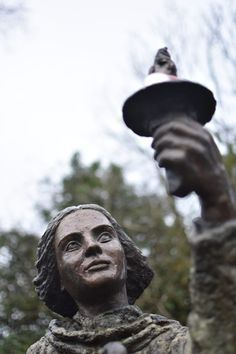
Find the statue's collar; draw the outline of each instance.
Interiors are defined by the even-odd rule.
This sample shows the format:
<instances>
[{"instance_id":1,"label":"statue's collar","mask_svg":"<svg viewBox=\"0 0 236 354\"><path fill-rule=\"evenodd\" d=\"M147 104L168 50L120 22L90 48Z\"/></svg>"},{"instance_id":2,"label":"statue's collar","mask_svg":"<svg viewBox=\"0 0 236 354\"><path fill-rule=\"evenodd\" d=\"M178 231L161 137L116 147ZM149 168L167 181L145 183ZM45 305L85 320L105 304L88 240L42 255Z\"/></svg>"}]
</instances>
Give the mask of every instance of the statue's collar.
<instances>
[{"instance_id":1,"label":"statue's collar","mask_svg":"<svg viewBox=\"0 0 236 354\"><path fill-rule=\"evenodd\" d=\"M98 327L102 328L106 328L124 323L127 323L132 322L142 315L142 311L136 306L133 306L129 305L127 306L107 311L92 318L86 317L77 312L73 318L74 321L84 329L94 329Z\"/></svg>"},{"instance_id":2,"label":"statue's collar","mask_svg":"<svg viewBox=\"0 0 236 354\"><path fill-rule=\"evenodd\" d=\"M96 353L96 348L100 348L107 343L115 340L120 341L129 349L129 352L135 352L139 350L156 337L162 332L168 330L174 326L180 326L177 322L169 320L161 316L149 314L143 314L141 310L135 306L127 306L106 312L92 318L85 317L78 313L72 318L66 318L59 320L52 320L49 326L49 330L46 335L46 339L58 352L83 353ZM88 352L86 348L89 348Z\"/></svg>"},{"instance_id":3,"label":"statue's collar","mask_svg":"<svg viewBox=\"0 0 236 354\"><path fill-rule=\"evenodd\" d=\"M82 316L78 311L72 319L68 318L64 318L59 320L52 320L49 326L49 332L57 336L62 337L74 337L79 336L83 333L88 332L98 331L98 329L105 332L107 328L117 328L124 325L128 325L136 321L142 315L142 311L136 306L129 305L124 307L105 312L94 317L90 318Z\"/></svg>"}]
</instances>

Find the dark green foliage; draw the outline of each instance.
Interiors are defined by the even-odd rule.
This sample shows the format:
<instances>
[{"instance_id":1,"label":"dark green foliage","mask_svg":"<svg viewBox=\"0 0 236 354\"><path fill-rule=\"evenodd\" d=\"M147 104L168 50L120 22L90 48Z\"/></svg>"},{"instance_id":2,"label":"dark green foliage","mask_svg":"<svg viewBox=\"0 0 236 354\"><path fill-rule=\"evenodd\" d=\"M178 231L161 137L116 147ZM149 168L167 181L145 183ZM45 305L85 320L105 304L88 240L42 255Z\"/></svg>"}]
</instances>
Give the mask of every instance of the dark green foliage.
<instances>
[{"instance_id":1,"label":"dark green foliage","mask_svg":"<svg viewBox=\"0 0 236 354\"><path fill-rule=\"evenodd\" d=\"M227 150L227 154L225 154L223 159L230 181L231 182L233 186L235 191L236 191L236 136L233 138L235 139L234 142L228 143L226 146Z\"/></svg>"},{"instance_id":2,"label":"dark green foliage","mask_svg":"<svg viewBox=\"0 0 236 354\"><path fill-rule=\"evenodd\" d=\"M35 235L28 234L15 230L5 232L0 232L0 324L0 353L11 353L19 354L24 353L30 344L44 332L49 320L49 312L45 311L45 307L39 302L32 283L35 272L34 262L38 239Z\"/></svg>"},{"instance_id":3,"label":"dark green foliage","mask_svg":"<svg viewBox=\"0 0 236 354\"><path fill-rule=\"evenodd\" d=\"M28 348L30 344L38 340L38 338L42 336L44 332L45 331L40 331L40 332L29 330L30 331L25 330L27 331L18 331L14 334L11 334L2 340L0 342L0 353L3 354L25 354L25 353Z\"/></svg>"}]
</instances>

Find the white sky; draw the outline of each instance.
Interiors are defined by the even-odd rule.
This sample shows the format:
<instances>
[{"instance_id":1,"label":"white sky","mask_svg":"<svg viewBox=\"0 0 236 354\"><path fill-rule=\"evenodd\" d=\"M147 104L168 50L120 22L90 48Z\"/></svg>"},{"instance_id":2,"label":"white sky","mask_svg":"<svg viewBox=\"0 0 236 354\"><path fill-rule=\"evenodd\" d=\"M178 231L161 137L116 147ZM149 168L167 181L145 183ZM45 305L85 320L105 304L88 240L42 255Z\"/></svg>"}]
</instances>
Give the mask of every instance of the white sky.
<instances>
[{"instance_id":1,"label":"white sky","mask_svg":"<svg viewBox=\"0 0 236 354\"><path fill-rule=\"evenodd\" d=\"M0 53L1 57L0 74L1 79L0 92L1 101L0 108L1 133L0 140L0 164L1 168L0 181L0 226L5 227L15 225L38 230L39 225L33 208L38 199L38 183L44 177L50 175L54 177L62 175L73 152L80 150L84 161L99 159L107 161L113 158L104 144L105 137L100 126L100 120L103 115L102 108L109 104L106 100L106 91L112 100L116 101L116 92L126 86L126 92L133 82L127 83L132 33L144 35L158 12L162 10L161 0L121 0L117 1L107 0L30 0L27 4L26 22L23 30L12 31L9 37L1 38ZM116 125L117 121L109 111L109 106L103 117L108 126ZM164 43L153 43L155 50ZM122 99L116 106L122 108ZM118 110L114 115L119 115Z\"/></svg>"}]
</instances>

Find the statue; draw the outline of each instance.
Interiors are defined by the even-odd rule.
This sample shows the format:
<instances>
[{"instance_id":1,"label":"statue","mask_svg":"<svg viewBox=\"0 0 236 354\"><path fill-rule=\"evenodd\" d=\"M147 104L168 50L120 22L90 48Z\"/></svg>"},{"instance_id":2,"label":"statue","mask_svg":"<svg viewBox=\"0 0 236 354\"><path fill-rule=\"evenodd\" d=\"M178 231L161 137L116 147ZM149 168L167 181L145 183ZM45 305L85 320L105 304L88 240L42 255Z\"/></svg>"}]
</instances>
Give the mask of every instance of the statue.
<instances>
[{"instance_id":1,"label":"statue","mask_svg":"<svg viewBox=\"0 0 236 354\"><path fill-rule=\"evenodd\" d=\"M232 354L236 352L236 208L235 197L228 180L220 154L210 134L197 121L177 119L166 122L155 131L152 147L155 151L155 158L161 167L174 169L181 177L181 183L185 184L198 195L201 208L201 217L196 224L195 231L188 237L192 253L192 268L190 274L190 291L192 303L192 310L189 316L189 328L183 326L178 322L159 315L143 313L134 303L151 281L153 274L141 252L109 213L99 206L91 204L68 208L60 212L49 224L39 244L37 266L38 274L34 281L39 297L53 311L61 315L62 319L52 321L45 335L28 349L27 354L81 353L86 354L124 354L128 353L167 354Z\"/></svg>"},{"instance_id":2,"label":"statue","mask_svg":"<svg viewBox=\"0 0 236 354\"><path fill-rule=\"evenodd\" d=\"M171 59L171 57L168 51L168 48L166 47L159 49L155 57L154 62L154 63L150 68L148 73L151 74L151 73L160 72L170 75L178 76L177 75L177 69L175 64Z\"/></svg>"}]
</instances>

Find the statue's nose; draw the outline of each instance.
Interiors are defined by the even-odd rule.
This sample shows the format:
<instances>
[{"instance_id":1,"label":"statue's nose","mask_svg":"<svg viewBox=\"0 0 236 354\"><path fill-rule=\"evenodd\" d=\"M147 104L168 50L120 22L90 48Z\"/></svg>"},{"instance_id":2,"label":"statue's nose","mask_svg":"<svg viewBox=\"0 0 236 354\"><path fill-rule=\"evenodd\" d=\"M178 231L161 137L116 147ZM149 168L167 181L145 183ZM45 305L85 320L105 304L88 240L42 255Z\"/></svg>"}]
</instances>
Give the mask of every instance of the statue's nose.
<instances>
[{"instance_id":1,"label":"statue's nose","mask_svg":"<svg viewBox=\"0 0 236 354\"><path fill-rule=\"evenodd\" d=\"M89 257L93 255L100 254L102 253L102 249L100 245L96 240L90 239L87 241L87 245L85 253L85 257Z\"/></svg>"}]
</instances>

